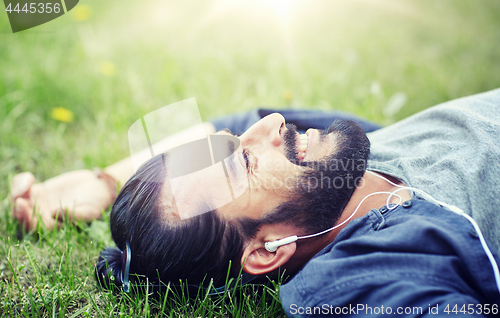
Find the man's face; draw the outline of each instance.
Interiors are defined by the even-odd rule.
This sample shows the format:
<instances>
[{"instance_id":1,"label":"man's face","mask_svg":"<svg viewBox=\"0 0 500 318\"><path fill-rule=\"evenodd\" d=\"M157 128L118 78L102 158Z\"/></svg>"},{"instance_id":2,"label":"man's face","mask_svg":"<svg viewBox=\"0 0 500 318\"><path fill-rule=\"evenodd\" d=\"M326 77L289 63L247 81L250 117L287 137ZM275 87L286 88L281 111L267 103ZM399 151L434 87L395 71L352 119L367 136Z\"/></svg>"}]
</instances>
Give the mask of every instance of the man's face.
<instances>
[{"instance_id":1,"label":"man's face","mask_svg":"<svg viewBox=\"0 0 500 318\"><path fill-rule=\"evenodd\" d=\"M276 113L265 117L251 127L239 137L241 146L236 153L237 158L236 162L240 165L238 173L244 176L248 182L248 188L242 195L232 202L217 210L227 219L240 218L245 218L259 219L271 212L278 206L292 198L296 187L298 178L306 171L310 169L298 163L319 159L329 154L333 147L332 135L322 138L317 130L309 130L306 135L301 136L295 131L294 127L286 124L283 116ZM227 131L223 131L218 134L231 134Z\"/></svg>"},{"instance_id":2,"label":"man's face","mask_svg":"<svg viewBox=\"0 0 500 318\"><path fill-rule=\"evenodd\" d=\"M231 179L236 199L216 210L227 219L240 219L244 218L261 219L286 206L287 211L297 208L315 209L299 198L309 200L308 197L324 197L328 206L334 203L329 198L331 190L338 192L347 187L344 181L335 185L333 179L339 175L339 165L332 169L328 162L335 159L335 154L347 155L344 148L355 148L345 141L359 137L333 127L330 133L309 128L305 135L299 135L294 126L285 124L285 120L282 115L275 113L260 120L239 137L241 146L234 152L232 164L227 167L228 179ZM193 188L210 186L214 193L224 192L227 182L219 180L215 183L212 178L208 177L196 182L183 184L181 196L177 193L175 197L177 204L188 204L193 201ZM330 185L317 183L322 179L329 178ZM349 191L349 197L355 186L352 179ZM230 131L220 131L218 135L231 135ZM361 130L362 137L366 137L359 127L355 129L357 133ZM359 149L351 149L351 152L359 152ZM243 193L237 193L241 188ZM205 185L199 183L210 183Z\"/></svg>"}]
</instances>

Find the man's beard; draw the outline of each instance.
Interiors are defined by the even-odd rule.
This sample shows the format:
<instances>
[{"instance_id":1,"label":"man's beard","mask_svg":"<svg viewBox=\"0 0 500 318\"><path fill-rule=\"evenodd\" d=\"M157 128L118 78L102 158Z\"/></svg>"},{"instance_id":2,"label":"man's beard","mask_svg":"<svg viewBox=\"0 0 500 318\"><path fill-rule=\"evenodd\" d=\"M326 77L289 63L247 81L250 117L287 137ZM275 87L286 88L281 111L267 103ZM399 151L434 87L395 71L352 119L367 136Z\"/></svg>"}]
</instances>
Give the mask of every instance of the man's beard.
<instances>
[{"instance_id":1,"label":"man's beard","mask_svg":"<svg viewBox=\"0 0 500 318\"><path fill-rule=\"evenodd\" d=\"M321 140L329 133L334 133L334 152L326 158L319 161L306 162L297 160L296 140L297 136L295 128L290 124L284 136L287 156L292 163L312 168L298 177L295 187L289 200L278 207L276 211L264 218L263 223L271 224L285 222L296 226L311 234L322 231L331 227L337 222L364 174L370 149L370 143L365 133L359 125L352 121L335 121L328 130L321 132Z\"/></svg>"}]
</instances>

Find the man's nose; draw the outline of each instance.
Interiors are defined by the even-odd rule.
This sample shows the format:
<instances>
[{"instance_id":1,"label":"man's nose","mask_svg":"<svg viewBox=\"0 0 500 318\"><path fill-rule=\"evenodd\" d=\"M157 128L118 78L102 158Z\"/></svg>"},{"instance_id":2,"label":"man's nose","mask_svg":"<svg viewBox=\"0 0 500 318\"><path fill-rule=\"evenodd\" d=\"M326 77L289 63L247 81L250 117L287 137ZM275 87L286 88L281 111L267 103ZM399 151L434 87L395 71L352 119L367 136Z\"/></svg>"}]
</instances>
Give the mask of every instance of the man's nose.
<instances>
[{"instance_id":1,"label":"man's nose","mask_svg":"<svg viewBox=\"0 0 500 318\"><path fill-rule=\"evenodd\" d=\"M253 125L241 136L241 140L242 144L250 146L256 143L267 143L271 146L278 147L282 144L282 139L280 133L281 128L285 127L285 119L281 114L277 113L273 113L263 118L259 121Z\"/></svg>"}]
</instances>

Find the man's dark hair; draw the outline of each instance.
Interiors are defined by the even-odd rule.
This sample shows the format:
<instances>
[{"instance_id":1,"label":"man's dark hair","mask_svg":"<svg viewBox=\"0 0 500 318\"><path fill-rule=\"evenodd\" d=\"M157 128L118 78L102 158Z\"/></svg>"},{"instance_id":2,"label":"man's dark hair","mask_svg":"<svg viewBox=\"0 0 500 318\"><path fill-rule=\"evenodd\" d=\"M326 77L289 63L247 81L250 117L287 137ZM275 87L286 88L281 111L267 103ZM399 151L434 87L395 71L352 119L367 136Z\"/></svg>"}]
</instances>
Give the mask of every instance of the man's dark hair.
<instances>
[{"instance_id":1,"label":"man's dark hair","mask_svg":"<svg viewBox=\"0 0 500 318\"><path fill-rule=\"evenodd\" d=\"M166 180L166 175L164 161L168 155L162 154L151 159L141 167L123 187L112 208L110 218L111 234L118 248L106 247L101 253L95 268L95 276L100 285L106 288L110 288L110 275L114 276L113 285L122 286L123 264L123 252L128 241L131 251L130 273L147 277L150 283L158 282L178 284L180 279L194 285L202 282L206 287L212 278L215 287L224 286L230 262L232 260L231 276L236 277L239 271L244 239L240 233L237 222L223 220L219 214L213 211L177 222L167 221L168 212L161 209L160 204L163 182L152 182L147 180Z\"/></svg>"},{"instance_id":2,"label":"man's dark hair","mask_svg":"<svg viewBox=\"0 0 500 318\"><path fill-rule=\"evenodd\" d=\"M109 288L111 282L110 275L114 276L113 285L122 286L123 252L128 241L131 251L130 273L145 276L150 282L177 283L182 280L195 285L202 284L207 286L212 278L215 287L224 286L231 261L230 277L236 277L240 269L240 261L245 240L254 236L263 224L273 224L287 222L312 233L320 231L332 226L340 216L358 184L353 182L352 187L310 189L309 184L310 178L326 172L330 178L340 178L346 181L350 178L354 181L364 174L366 161L369 153L369 142L363 130L355 122L335 122L326 133L335 131L337 145L333 155L324 163L301 163L313 167L312 171L301 176L297 181L297 188L290 201L284 203L271 213L258 220L250 219L226 220L214 210L182 221L169 221L168 212L160 205L163 183L150 180L166 180L165 161L169 159L167 154L158 155L143 165L123 187L112 208L110 222L112 237L118 248L107 247L101 253L95 269L95 275L101 286ZM348 160L361 160L363 164L362 169L344 169L340 171L331 171L331 160L341 160L348 167Z\"/></svg>"}]
</instances>

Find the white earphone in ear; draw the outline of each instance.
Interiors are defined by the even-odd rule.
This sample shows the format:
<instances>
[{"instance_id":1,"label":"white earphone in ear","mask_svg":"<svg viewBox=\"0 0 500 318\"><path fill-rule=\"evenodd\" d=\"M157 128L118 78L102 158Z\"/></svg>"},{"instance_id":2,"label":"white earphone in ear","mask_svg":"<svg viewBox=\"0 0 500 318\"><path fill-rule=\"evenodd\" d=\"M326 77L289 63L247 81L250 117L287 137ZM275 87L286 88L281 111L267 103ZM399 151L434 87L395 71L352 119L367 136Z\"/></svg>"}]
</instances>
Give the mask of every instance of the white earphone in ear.
<instances>
[{"instance_id":1,"label":"white earphone in ear","mask_svg":"<svg viewBox=\"0 0 500 318\"><path fill-rule=\"evenodd\" d=\"M291 243L297 241L298 238L295 234L294 236L286 237L285 238L270 242L265 242L264 247L265 245L265 249L269 252L275 252L279 246L286 245Z\"/></svg>"},{"instance_id":2,"label":"white earphone in ear","mask_svg":"<svg viewBox=\"0 0 500 318\"><path fill-rule=\"evenodd\" d=\"M299 237L296 235L270 242L265 242L264 246L267 251L271 252L275 252L278 247L297 241L299 239L305 239L322 235L335 229L340 227L350 221L350 220L355 214L358 210L362 203L369 197L374 195L383 194L387 194L391 195L392 193L388 192L376 192L369 194L364 198L360 202L356 208L350 216L342 222L332 227L321 232ZM401 202L401 197L397 194L393 194L395 196L399 198Z\"/></svg>"},{"instance_id":3,"label":"white earphone in ear","mask_svg":"<svg viewBox=\"0 0 500 318\"><path fill-rule=\"evenodd\" d=\"M363 202L369 197L373 195L384 194L389 194L386 204L386 206L390 211L402 202L402 197L395 193L404 189L419 193L429 201L446 208L466 218L473 226L479 236L480 242L492 266L498 291L500 292L500 269L485 240L478 225L470 216L466 214L459 208L437 200L425 192L421 190L411 187L401 186L396 184L384 177L376 173L367 170L367 172L386 181L391 184L399 188L391 192L376 192L369 194L362 199L352 214L342 222L333 227L318 233L299 237L295 235L274 241L264 243L265 249L269 252L275 252L280 246L289 244L298 240L299 239L305 239L321 235L339 227L348 222L355 214ZM389 206L390 198L394 196L399 197L400 202L392 208Z\"/></svg>"}]
</instances>

